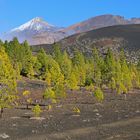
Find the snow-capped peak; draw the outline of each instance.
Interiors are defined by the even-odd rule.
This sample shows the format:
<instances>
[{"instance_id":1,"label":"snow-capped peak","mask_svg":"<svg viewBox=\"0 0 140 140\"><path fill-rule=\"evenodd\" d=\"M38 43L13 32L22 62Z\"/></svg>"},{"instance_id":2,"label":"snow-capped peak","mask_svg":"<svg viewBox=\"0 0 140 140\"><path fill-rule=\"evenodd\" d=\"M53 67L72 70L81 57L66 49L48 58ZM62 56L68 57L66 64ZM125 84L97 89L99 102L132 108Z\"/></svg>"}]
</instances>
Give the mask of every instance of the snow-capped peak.
<instances>
[{"instance_id":1,"label":"snow-capped peak","mask_svg":"<svg viewBox=\"0 0 140 140\"><path fill-rule=\"evenodd\" d=\"M34 18L30 21L35 22L39 22L43 21L43 18L39 17L35 17L37 18Z\"/></svg>"},{"instance_id":2,"label":"snow-capped peak","mask_svg":"<svg viewBox=\"0 0 140 140\"><path fill-rule=\"evenodd\" d=\"M20 26L19 27L12 30L11 29L12 33L14 31L18 31L31 30L35 31L46 30L50 30L51 31L55 28L56 30L57 26L56 28L55 26L48 23L41 18L39 17L37 17Z\"/></svg>"}]
</instances>

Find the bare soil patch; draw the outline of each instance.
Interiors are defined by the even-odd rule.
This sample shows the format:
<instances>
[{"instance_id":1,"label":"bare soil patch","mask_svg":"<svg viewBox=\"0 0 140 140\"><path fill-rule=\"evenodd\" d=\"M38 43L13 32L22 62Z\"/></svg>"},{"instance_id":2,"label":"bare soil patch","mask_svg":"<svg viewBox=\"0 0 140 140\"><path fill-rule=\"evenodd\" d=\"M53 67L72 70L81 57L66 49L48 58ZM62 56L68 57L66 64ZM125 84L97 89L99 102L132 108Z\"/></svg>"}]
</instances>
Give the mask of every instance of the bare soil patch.
<instances>
[{"instance_id":1,"label":"bare soil patch","mask_svg":"<svg viewBox=\"0 0 140 140\"><path fill-rule=\"evenodd\" d=\"M139 140L140 138L140 90L136 89L132 91L128 94L126 100L123 95L118 95L108 90L105 91L105 99L102 103L97 102L94 96L89 92L83 89L82 91L68 91L68 95L66 99L61 100L58 104L54 105L51 111L47 111L42 105L42 109L45 111L40 116L46 119L29 119L34 116L31 110L21 109L25 107L23 105L17 108L10 109L6 109L3 117L0 121L0 140L6 139L9 140ZM80 109L81 113L79 114L73 112L73 107L77 106ZM40 92L36 92L33 94L37 94L36 97L41 97ZM40 91L39 89L35 91Z\"/></svg>"}]
</instances>

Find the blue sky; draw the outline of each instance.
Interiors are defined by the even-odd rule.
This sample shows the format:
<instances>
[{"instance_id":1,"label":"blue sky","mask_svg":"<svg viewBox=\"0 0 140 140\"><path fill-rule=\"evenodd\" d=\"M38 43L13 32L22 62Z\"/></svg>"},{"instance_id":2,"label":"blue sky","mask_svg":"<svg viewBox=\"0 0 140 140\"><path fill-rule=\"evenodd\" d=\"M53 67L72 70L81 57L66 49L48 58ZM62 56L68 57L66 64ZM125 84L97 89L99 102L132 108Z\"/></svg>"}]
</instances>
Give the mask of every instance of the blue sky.
<instances>
[{"instance_id":1,"label":"blue sky","mask_svg":"<svg viewBox=\"0 0 140 140\"><path fill-rule=\"evenodd\" d=\"M62 26L64 27L89 18L97 15L108 14L112 14L125 16L126 18L135 17L140 17L140 0L0 0L0 32L4 32L9 30L22 24L35 17L41 17L50 23L58 26Z\"/></svg>"}]
</instances>

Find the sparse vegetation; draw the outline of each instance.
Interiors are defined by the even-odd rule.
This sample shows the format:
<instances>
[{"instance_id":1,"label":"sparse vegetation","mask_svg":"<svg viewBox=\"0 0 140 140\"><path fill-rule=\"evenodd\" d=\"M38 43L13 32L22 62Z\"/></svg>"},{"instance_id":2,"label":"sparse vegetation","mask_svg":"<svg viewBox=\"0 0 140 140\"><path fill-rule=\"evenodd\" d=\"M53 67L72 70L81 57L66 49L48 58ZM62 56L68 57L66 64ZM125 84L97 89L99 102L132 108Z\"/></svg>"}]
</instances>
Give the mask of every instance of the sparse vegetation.
<instances>
[{"instance_id":1,"label":"sparse vegetation","mask_svg":"<svg viewBox=\"0 0 140 140\"><path fill-rule=\"evenodd\" d=\"M13 41L7 42L1 42L0 51L0 69L1 67L0 76L0 82L1 86L0 91L0 108L2 113L4 108L10 106L17 96L16 93L16 80L22 79L22 76L32 79L37 79L42 80L46 82L46 90L43 96L45 100L51 100L50 105L56 103L61 98L66 98L66 89L76 90L84 88L90 91L94 92L95 97L100 101L104 99L103 91L102 88L104 87L109 88L115 91L119 94L126 94L131 89L136 87L140 88L140 71L139 64L134 64L128 63L125 56L124 51L121 51L120 54L114 54L112 50L109 48L105 55L103 55L94 47L93 53L91 57L84 56L82 53L77 50L74 50L74 56L69 56L65 50L64 52L59 49L59 45L55 43L54 48L53 54L47 54L42 48L38 53L33 55L29 45L28 45L27 41L21 44L18 42L17 38L14 38ZM31 91L24 91L23 95L26 101L27 109L29 104L31 104L32 100L29 96ZM40 107L36 106L37 110Z\"/></svg>"},{"instance_id":2,"label":"sparse vegetation","mask_svg":"<svg viewBox=\"0 0 140 140\"><path fill-rule=\"evenodd\" d=\"M79 108L75 106L73 109L73 112L78 114L82 113L81 112Z\"/></svg>"},{"instance_id":3,"label":"sparse vegetation","mask_svg":"<svg viewBox=\"0 0 140 140\"><path fill-rule=\"evenodd\" d=\"M29 97L31 93L30 91L26 90L23 92L24 99L25 97L26 105L26 109L29 109L29 105L32 103L32 99L33 98Z\"/></svg>"},{"instance_id":4,"label":"sparse vegetation","mask_svg":"<svg viewBox=\"0 0 140 140\"><path fill-rule=\"evenodd\" d=\"M6 54L5 50L3 46L0 46L0 116L1 118L4 111L4 108L11 107L13 103L14 103L17 98L17 91L16 86L17 88L16 80L15 71L12 66L7 54Z\"/></svg>"},{"instance_id":5,"label":"sparse vegetation","mask_svg":"<svg viewBox=\"0 0 140 140\"><path fill-rule=\"evenodd\" d=\"M41 112L42 112L41 107L39 105L35 105L37 106L34 106L32 110L35 116L35 117L39 117Z\"/></svg>"},{"instance_id":6,"label":"sparse vegetation","mask_svg":"<svg viewBox=\"0 0 140 140\"><path fill-rule=\"evenodd\" d=\"M99 88L97 88L94 92L94 96L96 97L98 101L102 101L104 98L104 96L102 90Z\"/></svg>"}]
</instances>

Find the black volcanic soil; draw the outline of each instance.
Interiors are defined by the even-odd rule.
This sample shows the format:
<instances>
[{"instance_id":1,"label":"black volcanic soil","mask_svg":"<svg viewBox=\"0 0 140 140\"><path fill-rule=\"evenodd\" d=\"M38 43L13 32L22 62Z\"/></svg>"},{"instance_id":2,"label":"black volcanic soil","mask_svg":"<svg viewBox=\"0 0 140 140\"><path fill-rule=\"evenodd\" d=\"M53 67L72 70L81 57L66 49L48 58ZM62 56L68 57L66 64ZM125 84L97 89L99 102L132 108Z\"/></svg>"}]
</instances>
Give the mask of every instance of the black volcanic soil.
<instances>
[{"instance_id":1,"label":"black volcanic soil","mask_svg":"<svg viewBox=\"0 0 140 140\"><path fill-rule=\"evenodd\" d=\"M134 24L130 25L121 25L106 27L94 30L89 31L87 32L81 33L65 38L58 42L59 45L60 43L60 48L63 52L65 50L72 57L75 51L76 50L81 51L84 55L89 56L91 56L93 51L93 48L97 47L100 53L105 54L109 47L110 48L112 49L114 53L119 53L117 52L123 49L125 49L124 50L129 61L134 62L138 61L139 60L140 52L140 38L139 40L140 34L140 24L132 25ZM33 46L31 47L34 53L36 53L42 48L48 53L53 53L53 49L52 45L44 44L40 45Z\"/></svg>"},{"instance_id":2,"label":"black volcanic soil","mask_svg":"<svg viewBox=\"0 0 140 140\"><path fill-rule=\"evenodd\" d=\"M140 90L136 89L127 94L127 98L125 100L124 95L118 95L108 90L105 91L105 99L102 103L97 102L94 96L90 93L83 89L82 91L68 91L68 95L67 98L61 101L56 105L54 105L51 111L44 110L44 112L40 115L46 119L42 120L33 120L29 118L33 116L31 110L25 110L23 105L15 109L6 109L3 117L0 121L0 140L6 139L9 140L140 140ZM79 114L73 112L73 107L77 106L82 112ZM44 107L41 108L44 109Z\"/></svg>"}]
</instances>

